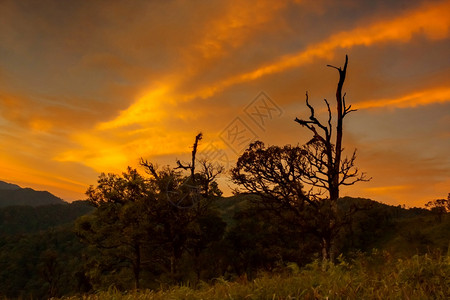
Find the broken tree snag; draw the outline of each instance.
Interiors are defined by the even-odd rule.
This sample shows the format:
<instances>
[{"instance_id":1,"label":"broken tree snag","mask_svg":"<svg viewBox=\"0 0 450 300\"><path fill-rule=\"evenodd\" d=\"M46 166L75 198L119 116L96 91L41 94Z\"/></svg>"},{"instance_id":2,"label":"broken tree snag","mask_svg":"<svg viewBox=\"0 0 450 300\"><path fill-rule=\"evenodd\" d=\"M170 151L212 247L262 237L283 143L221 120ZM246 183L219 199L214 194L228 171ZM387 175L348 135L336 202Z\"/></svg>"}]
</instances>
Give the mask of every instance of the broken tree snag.
<instances>
[{"instance_id":1,"label":"broken tree snag","mask_svg":"<svg viewBox=\"0 0 450 300\"><path fill-rule=\"evenodd\" d=\"M333 185L338 185L339 177L340 176L336 176L340 169L340 161L342 149L342 142L343 120L344 116L343 111L343 103L342 90L344 82L345 81L348 62L348 57L346 54L345 63L343 69L330 65L327 66L337 69L339 73L339 80L336 92L337 112L336 140L335 147L336 147L335 152L336 152L334 168L333 172L335 176L334 175L333 181ZM333 196L337 198L336 199L340 196L338 192Z\"/></svg>"},{"instance_id":2,"label":"broken tree snag","mask_svg":"<svg viewBox=\"0 0 450 300\"><path fill-rule=\"evenodd\" d=\"M192 164L191 172L191 176L194 176L195 168L195 164L197 149L199 141L203 138L202 133L200 133L195 137L195 141L193 146L192 155L192 161L191 166ZM194 180L194 177L193 178Z\"/></svg>"},{"instance_id":3,"label":"broken tree snag","mask_svg":"<svg viewBox=\"0 0 450 300\"><path fill-rule=\"evenodd\" d=\"M176 161L177 165L176 169L182 168L181 169L187 170L189 169L191 173L191 177L194 183L195 181L195 163L197 150L199 141L203 138L203 137L202 133L198 133L195 139L193 146L192 155L192 159L190 164L182 164L180 160L178 160Z\"/></svg>"}]
</instances>

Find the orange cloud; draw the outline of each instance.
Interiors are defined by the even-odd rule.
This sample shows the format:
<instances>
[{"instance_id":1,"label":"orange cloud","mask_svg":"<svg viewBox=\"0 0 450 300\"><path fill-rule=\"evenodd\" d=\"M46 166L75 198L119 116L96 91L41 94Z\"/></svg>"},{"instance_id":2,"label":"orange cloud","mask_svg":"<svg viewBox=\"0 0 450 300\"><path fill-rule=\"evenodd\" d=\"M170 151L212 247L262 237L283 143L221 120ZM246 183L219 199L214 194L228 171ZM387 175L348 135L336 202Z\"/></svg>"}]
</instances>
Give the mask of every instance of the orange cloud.
<instances>
[{"instance_id":1,"label":"orange cloud","mask_svg":"<svg viewBox=\"0 0 450 300\"><path fill-rule=\"evenodd\" d=\"M197 73L201 72L210 63L216 61L220 57L226 56L232 50L240 47L257 32L263 32L269 26L273 27L273 20L280 9L287 4L283 1L276 2L268 0L260 1L257 3L237 1L224 1L223 9L212 13L212 16L205 20L197 40L192 42L189 46L180 47L181 56L187 59L187 64L172 74L166 75L163 79L159 79L155 87L148 89L132 104L126 109L121 111L118 116L111 120L97 124L97 129L104 130L128 126L135 124L148 124L159 122L168 117L183 119L197 117L192 115L188 116L182 112L172 108L179 102L185 102L197 97L197 92L189 95L177 93L177 87ZM112 60L110 56L92 56L88 61L110 62ZM216 15L218 11L220 15Z\"/></svg>"},{"instance_id":2,"label":"orange cloud","mask_svg":"<svg viewBox=\"0 0 450 300\"><path fill-rule=\"evenodd\" d=\"M87 166L94 169L99 172L114 168L118 166L123 167L127 165L128 161L128 153L123 149L124 147L118 143L106 138L103 138L102 135L96 135L87 133L85 134L78 134L72 137L83 149L73 149L67 150L55 156L53 159L60 162L80 162Z\"/></svg>"},{"instance_id":3,"label":"orange cloud","mask_svg":"<svg viewBox=\"0 0 450 300\"><path fill-rule=\"evenodd\" d=\"M258 30L259 30L272 21L278 10L287 4L282 1L270 1L264 1L253 2L233 1L227 2L227 6L219 18L214 19L206 24L206 31L203 37L199 42L195 43L195 48L199 49L202 54L203 58L214 58L226 54L228 49L236 48L244 44L246 40Z\"/></svg>"},{"instance_id":4,"label":"orange cloud","mask_svg":"<svg viewBox=\"0 0 450 300\"><path fill-rule=\"evenodd\" d=\"M30 157L21 155L21 153L10 153L0 152L0 167L2 170L2 175L0 180L16 183L24 187L31 186L35 189L50 190L58 196L66 199L80 199L79 195L85 192L90 181L85 179L86 173L78 166L63 164L65 165L57 165L39 157ZM96 176L89 176L92 181ZM73 170L73 173L67 170ZM55 175L57 174L65 174L63 175Z\"/></svg>"},{"instance_id":5,"label":"orange cloud","mask_svg":"<svg viewBox=\"0 0 450 300\"><path fill-rule=\"evenodd\" d=\"M60 162L79 162L93 169L98 172L120 172L130 165L136 165L140 157L147 156L174 155L187 152L194 136L198 133L193 129L186 129L170 132L163 128L159 127L153 127L134 131L122 130L107 131L103 130L77 134L72 137L78 144L81 148L72 149L64 151L55 157L54 160Z\"/></svg>"},{"instance_id":6,"label":"orange cloud","mask_svg":"<svg viewBox=\"0 0 450 300\"><path fill-rule=\"evenodd\" d=\"M47 132L52 129L53 125L49 120L35 118L30 120L29 123L30 128L34 131L41 132Z\"/></svg>"},{"instance_id":7,"label":"orange cloud","mask_svg":"<svg viewBox=\"0 0 450 300\"><path fill-rule=\"evenodd\" d=\"M100 123L96 128L103 130L126 126L138 123L157 122L161 120L167 113L164 108L169 104L173 102L169 94L169 86L162 86L148 92L147 92L129 107L126 109L120 112L119 116L110 121Z\"/></svg>"},{"instance_id":8,"label":"orange cloud","mask_svg":"<svg viewBox=\"0 0 450 300\"><path fill-rule=\"evenodd\" d=\"M394 42L407 42L412 39L414 35L421 34L432 40L443 39L449 36L450 20L450 1L445 1L440 3L432 5L427 3L420 7L392 20L383 20L364 27L359 27L352 30L338 33L333 35L321 42L311 45L305 50L292 55L287 55L283 57L276 62L260 67L250 72L237 75L220 82L213 86L201 90L197 93L204 98L210 97L219 91L233 85L257 79L266 75L277 73L309 63L316 58L332 58L334 50L340 48L349 48L357 46L370 46L377 43Z\"/></svg>"},{"instance_id":9,"label":"orange cloud","mask_svg":"<svg viewBox=\"0 0 450 300\"><path fill-rule=\"evenodd\" d=\"M438 103L443 103L450 102L450 88L446 87L440 87L417 92L413 92L399 98L389 99L381 99L364 101L359 103L356 103L352 106L356 109L361 109L384 108L401 108L414 107L433 104Z\"/></svg>"},{"instance_id":10,"label":"orange cloud","mask_svg":"<svg viewBox=\"0 0 450 300\"><path fill-rule=\"evenodd\" d=\"M403 191L409 188L411 188L411 186L405 185L396 185L392 186L382 186L378 187L366 188L364 190L371 193L378 194L390 194L388 193Z\"/></svg>"}]
</instances>

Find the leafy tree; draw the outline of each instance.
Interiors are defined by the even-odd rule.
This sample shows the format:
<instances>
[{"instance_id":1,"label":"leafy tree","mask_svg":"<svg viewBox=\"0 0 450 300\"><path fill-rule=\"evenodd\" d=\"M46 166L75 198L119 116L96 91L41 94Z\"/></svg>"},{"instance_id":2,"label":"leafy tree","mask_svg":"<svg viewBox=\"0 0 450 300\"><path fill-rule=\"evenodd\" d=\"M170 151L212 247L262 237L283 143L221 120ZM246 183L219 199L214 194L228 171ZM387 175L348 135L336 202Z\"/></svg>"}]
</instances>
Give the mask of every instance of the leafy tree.
<instances>
[{"instance_id":1,"label":"leafy tree","mask_svg":"<svg viewBox=\"0 0 450 300\"><path fill-rule=\"evenodd\" d=\"M92 246L101 255L90 255L90 277L97 280L99 285L107 284L108 280L117 283L119 278L113 274L126 275L130 271L133 275L135 288L140 288L143 275L168 275L169 282L175 282L182 278L179 267L181 259L186 252L192 253L194 259L199 259L201 254L213 241L221 238L225 227L220 218L210 209L212 201L221 194L215 179L223 169L201 160L197 169L195 157L197 146L203 135L199 134L196 138L192 156L192 163L184 164L177 160L177 168L164 167L160 171L154 164L142 159L141 163L151 177L145 178L134 169L129 168L122 175L108 174L101 174L96 187L91 186L87 191L88 201L97 208L92 214L79 219L77 223L77 232L83 241ZM126 288L129 283L121 281L122 287ZM190 170L189 175L184 175L183 170Z\"/></svg>"},{"instance_id":2,"label":"leafy tree","mask_svg":"<svg viewBox=\"0 0 450 300\"><path fill-rule=\"evenodd\" d=\"M339 71L339 77L336 94L336 124L333 125L331 108L329 102L325 99L328 115L327 124L323 123L316 117L314 108L309 103L308 94L306 94L306 104L310 111L309 120L295 118L296 122L310 130L313 135L312 139L305 145L301 147L285 146L281 148L276 146L266 148L262 142L253 142L238 160L236 167L232 171L232 180L241 186L240 191L254 193L260 195L262 205L290 222L294 222L320 238L323 259L333 259L335 239L344 225L348 223L349 213L341 212L337 203L339 198L339 188L343 185L351 185L357 182L366 180L364 173L361 174L355 166L356 151L349 157L343 157L342 139L343 135L343 123L345 116L354 110L345 104L345 95L342 90L346 75L348 60L347 55L343 69L331 66Z\"/></svg>"},{"instance_id":3,"label":"leafy tree","mask_svg":"<svg viewBox=\"0 0 450 300\"><path fill-rule=\"evenodd\" d=\"M147 214L147 203L155 198L145 179L134 169L130 168L120 176L113 174L100 174L97 187L90 186L86 193L89 201L96 209L92 214L80 218L76 224L76 232L85 243L92 245L101 253L99 264L99 268L109 272L118 272L125 268L131 269L134 277L134 287L139 289L142 267L144 263L143 253L147 248L149 221Z\"/></svg>"}]
</instances>

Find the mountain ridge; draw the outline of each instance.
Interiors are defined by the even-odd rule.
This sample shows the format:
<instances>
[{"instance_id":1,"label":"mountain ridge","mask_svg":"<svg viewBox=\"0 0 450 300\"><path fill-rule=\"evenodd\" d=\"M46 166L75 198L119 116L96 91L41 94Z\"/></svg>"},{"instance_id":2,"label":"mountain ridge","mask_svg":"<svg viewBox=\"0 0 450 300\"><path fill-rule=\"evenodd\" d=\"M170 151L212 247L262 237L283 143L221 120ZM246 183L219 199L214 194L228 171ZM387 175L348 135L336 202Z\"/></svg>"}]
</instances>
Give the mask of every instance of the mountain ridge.
<instances>
[{"instance_id":1,"label":"mountain ridge","mask_svg":"<svg viewBox=\"0 0 450 300\"><path fill-rule=\"evenodd\" d=\"M19 205L32 206L34 207L39 206L53 204L63 204L67 203L62 199L54 195L47 191L37 191L29 187L23 188L18 185L10 183L4 181L0 181L0 207L15 206Z\"/></svg>"},{"instance_id":2,"label":"mountain ridge","mask_svg":"<svg viewBox=\"0 0 450 300\"><path fill-rule=\"evenodd\" d=\"M0 181L0 190L15 190L20 189L22 188L18 185L10 183L4 181Z\"/></svg>"}]
</instances>

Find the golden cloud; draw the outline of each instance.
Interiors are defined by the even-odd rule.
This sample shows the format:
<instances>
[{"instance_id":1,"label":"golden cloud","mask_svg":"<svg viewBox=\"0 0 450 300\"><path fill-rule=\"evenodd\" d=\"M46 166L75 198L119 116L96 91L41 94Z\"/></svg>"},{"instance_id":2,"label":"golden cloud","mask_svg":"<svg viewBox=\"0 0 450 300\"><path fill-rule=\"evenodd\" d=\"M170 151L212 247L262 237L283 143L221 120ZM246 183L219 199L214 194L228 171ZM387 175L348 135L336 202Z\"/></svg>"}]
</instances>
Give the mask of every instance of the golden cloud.
<instances>
[{"instance_id":1,"label":"golden cloud","mask_svg":"<svg viewBox=\"0 0 450 300\"><path fill-rule=\"evenodd\" d=\"M229 49L234 49L243 45L249 37L253 35L255 31L262 29L274 19L276 12L287 4L283 1L269 1L268 0L255 2L233 1L228 2L226 9L219 18L211 20L205 26L206 30L202 39L193 46L201 51L203 58L210 59L227 54Z\"/></svg>"},{"instance_id":2,"label":"golden cloud","mask_svg":"<svg viewBox=\"0 0 450 300\"><path fill-rule=\"evenodd\" d=\"M342 48L348 49L357 46L370 46L376 43L399 42L405 43L412 39L414 35L423 35L429 39L434 40L447 38L449 36L450 22L450 1L446 1L432 5L427 3L420 7L392 20L384 20L376 22L367 26L362 26L349 31L346 31L335 34L323 41L309 46L306 50L290 55L283 56L276 62L262 66L252 71L234 76L220 82L210 87L203 89L197 93L204 98L210 97L219 91L233 85L257 79L263 76L281 72L293 68L312 62L315 58L321 58L332 59L335 49Z\"/></svg>"},{"instance_id":3,"label":"golden cloud","mask_svg":"<svg viewBox=\"0 0 450 300\"><path fill-rule=\"evenodd\" d=\"M103 130L126 126L138 123L159 122L167 115L167 106L173 102L169 94L170 88L169 86L162 86L148 92L147 92L129 107L126 109L120 112L119 116L110 121L100 123L96 128Z\"/></svg>"},{"instance_id":4,"label":"golden cloud","mask_svg":"<svg viewBox=\"0 0 450 300\"><path fill-rule=\"evenodd\" d=\"M383 194L395 192L403 191L407 189L411 188L411 186L405 185L395 185L391 186L381 186L377 187L365 188L364 190L371 193L379 194Z\"/></svg>"},{"instance_id":5,"label":"golden cloud","mask_svg":"<svg viewBox=\"0 0 450 300\"><path fill-rule=\"evenodd\" d=\"M421 91L413 92L398 98L388 99L384 99L370 100L356 103L352 106L356 109L388 108L392 109L397 108L402 108L413 107L428 105L438 103L443 103L450 102L450 87L438 87Z\"/></svg>"}]
</instances>

